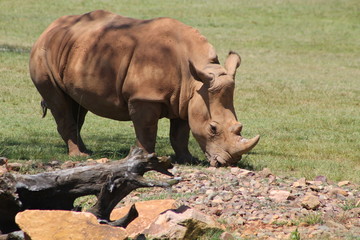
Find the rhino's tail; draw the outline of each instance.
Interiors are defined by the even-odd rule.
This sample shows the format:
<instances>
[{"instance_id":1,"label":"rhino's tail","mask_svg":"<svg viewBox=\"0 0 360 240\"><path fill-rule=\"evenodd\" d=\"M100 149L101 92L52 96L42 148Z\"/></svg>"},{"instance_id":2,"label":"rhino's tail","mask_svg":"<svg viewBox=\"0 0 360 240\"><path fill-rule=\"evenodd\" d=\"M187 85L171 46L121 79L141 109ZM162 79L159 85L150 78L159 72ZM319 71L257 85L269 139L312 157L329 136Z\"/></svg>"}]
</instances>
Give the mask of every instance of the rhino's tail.
<instances>
[{"instance_id":1,"label":"rhino's tail","mask_svg":"<svg viewBox=\"0 0 360 240\"><path fill-rule=\"evenodd\" d=\"M43 101L42 99L41 104L41 105L43 113L42 118L44 118L46 116L48 107L44 99Z\"/></svg>"}]
</instances>

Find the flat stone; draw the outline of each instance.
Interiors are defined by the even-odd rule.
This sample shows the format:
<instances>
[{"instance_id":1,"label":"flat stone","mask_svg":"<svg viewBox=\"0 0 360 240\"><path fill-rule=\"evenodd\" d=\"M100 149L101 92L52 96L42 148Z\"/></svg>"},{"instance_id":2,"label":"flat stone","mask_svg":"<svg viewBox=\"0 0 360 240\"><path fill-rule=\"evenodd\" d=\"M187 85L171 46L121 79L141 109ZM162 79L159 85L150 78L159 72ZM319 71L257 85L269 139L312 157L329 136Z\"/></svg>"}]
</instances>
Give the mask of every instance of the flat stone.
<instances>
[{"instance_id":1,"label":"flat stone","mask_svg":"<svg viewBox=\"0 0 360 240\"><path fill-rule=\"evenodd\" d=\"M268 179L268 184L272 184L276 183L277 179L277 177L273 175L270 175Z\"/></svg>"},{"instance_id":2,"label":"flat stone","mask_svg":"<svg viewBox=\"0 0 360 240\"><path fill-rule=\"evenodd\" d=\"M164 200L154 200L139 202L135 202L135 206L139 214L139 216L127 226L126 230L131 238L141 233L146 228L163 212L170 209L176 209L176 200L170 199L166 199ZM110 220L116 220L121 218L127 214L132 205L129 205L121 208L117 208L113 210L110 216Z\"/></svg>"},{"instance_id":3,"label":"flat stone","mask_svg":"<svg viewBox=\"0 0 360 240\"><path fill-rule=\"evenodd\" d=\"M273 175L270 169L269 168L265 168L261 171L257 173L261 176L261 177L266 178L270 176L271 175Z\"/></svg>"},{"instance_id":4,"label":"flat stone","mask_svg":"<svg viewBox=\"0 0 360 240\"><path fill-rule=\"evenodd\" d=\"M215 203L223 203L224 202L221 196L217 195L218 196L215 196L213 200L210 202Z\"/></svg>"},{"instance_id":5,"label":"flat stone","mask_svg":"<svg viewBox=\"0 0 360 240\"><path fill-rule=\"evenodd\" d=\"M350 181L340 181L340 183L339 181L337 185L340 187L345 186L350 184Z\"/></svg>"},{"instance_id":6,"label":"flat stone","mask_svg":"<svg viewBox=\"0 0 360 240\"><path fill-rule=\"evenodd\" d=\"M230 170L231 174L237 175L240 171L241 169L237 167L231 167Z\"/></svg>"},{"instance_id":7,"label":"flat stone","mask_svg":"<svg viewBox=\"0 0 360 240\"><path fill-rule=\"evenodd\" d=\"M69 161L67 161L63 163L60 168L62 169L66 169L75 167L79 162Z\"/></svg>"},{"instance_id":8,"label":"flat stone","mask_svg":"<svg viewBox=\"0 0 360 240\"><path fill-rule=\"evenodd\" d=\"M238 217L236 221L236 224L240 225L244 225L246 222L246 220L242 217Z\"/></svg>"},{"instance_id":9,"label":"flat stone","mask_svg":"<svg viewBox=\"0 0 360 240\"><path fill-rule=\"evenodd\" d=\"M340 188L334 188L330 190L329 193L331 196L338 195L347 196L349 195L347 191Z\"/></svg>"},{"instance_id":10,"label":"flat stone","mask_svg":"<svg viewBox=\"0 0 360 240\"><path fill-rule=\"evenodd\" d=\"M311 190L318 192L319 192L320 188L316 185L311 185L309 186Z\"/></svg>"},{"instance_id":11,"label":"flat stone","mask_svg":"<svg viewBox=\"0 0 360 240\"><path fill-rule=\"evenodd\" d=\"M290 192L285 190L271 190L270 193L269 198L277 202L282 202L288 200L289 196L290 196Z\"/></svg>"},{"instance_id":12,"label":"flat stone","mask_svg":"<svg viewBox=\"0 0 360 240\"><path fill-rule=\"evenodd\" d=\"M214 192L215 191L211 189L207 189L209 190L206 190L205 194L208 195L212 195Z\"/></svg>"},{"instance_id":13,"label":"flat stone","mask_svg":"<svg viewBox=\"0 0 360 240\"><path fill-rule=\"evenodd\" d=\"M108 158L102 158L95 160L97 163L106 163L110 161Z\"/></svg>"},{"instance_id":14,"label":"flat stone","mask_svg":"<svg viewBox=\"0 0 360 240\"><path fill-rule=\"evenodd\" d=\"M204 234L212 229L221 229L220 225L210 216L193 209L186 206L182 206L175 210L169 210L161 214L148 228L143 231L143 234L151 239L153 238L158 239L197 239Z\"/></svg>"},{"instance_id":15,"label":"flat stone","mask_svg":"<svg viewBox=\"0 0 360 240\"><path fill-rule=\"evenodd\" d=\"M303 207L309 210L315 210L320 206L320 202L318 197L311 194L307 194L309 195L304 195L306 196L302 199L301 204Z\"/></svg>"},{"instance_id":16,"label":"flat stone","mask_svg":"<svg viewBox=\"0 0 360 240\"><path fill-rule=\"evenodd\" d=\"M249 176L253 176L256 174L252 171L250 171L245 169L241 169L239 173L237 174L242 177Z\"/></svg>"},{"instance_id":17,"label":"flat stone","mask_svg":"<svg viewBox=\"0 0 360 240\"><path fill-rule=\"evenodd\" d=\"M324 183L328 182L327 181L327 178L324 176L316 176L314 180L316 181L320 181Z\"/></svg>"},{"instance_id":18,"label":"flat stone","mask_svg":"<svg viewBox=\"0 0 360 240\"><path fill-rule=\"evenodd\" d=\"M227 202L231 200L233 198L233 194L231 193L227 193L222 197L223 201Z\"/></svg>"},{"instance_id":19,"label":"flat stone","mask_svg":"<svg viewBox=\"0 0 360 240\"><path fill-rule=\"evenodd\" d=\"M318 186L319 186L324 183L321 181L307 181L306 180L307 184Z\"/></svg>"},{"instance_id":20,"label":"flat stone","mask_svg":"<svg viewBox=\"0 0 360 240\"><path fill-rule=\"evenodd\" d=\"M87 240L114 240L125 239L129 236L123 228L122 228L99 224L96 218L93 214L84 212L78 212L58 210L26 210L17 214L15 219L20 228L33 240L62 240L66 239Z\"/></svg>"},{"instance_id":21,"label":"flat stone","mask_svg":"<svg viewBox=\"0 0 360 240\"><path fill-rule=\"evenodd\" d=\"M300 178L300 179L293 183L292 186L296 188L301 188L306 187L306 179L304 178Z\"/></svg>"},{"instance_id":22,"label":"flat stone","mask_svg":"<svg viewBox=\"0 0 360 240\"><path fill-rule=\"evenodd\" d=\"M231 234L227 232L223 232L220 236L220 240L235 240L235 239Z\"/></svg>"}]
</instances>

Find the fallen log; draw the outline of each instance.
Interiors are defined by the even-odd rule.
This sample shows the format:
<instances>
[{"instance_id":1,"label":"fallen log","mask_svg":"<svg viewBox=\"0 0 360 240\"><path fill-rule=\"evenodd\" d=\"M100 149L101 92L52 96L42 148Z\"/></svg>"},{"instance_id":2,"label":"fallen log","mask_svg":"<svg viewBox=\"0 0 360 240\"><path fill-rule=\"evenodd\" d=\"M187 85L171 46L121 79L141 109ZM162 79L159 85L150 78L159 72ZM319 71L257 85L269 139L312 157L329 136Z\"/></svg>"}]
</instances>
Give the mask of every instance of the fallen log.
<instances>
[{"instance_id":1,"label":"fallen log","mask_svg":"<svg viewBox=\"0 0 360 240\"><path fill-rule=\"evenodd\" d=\"M8 172L0 177L0 233L7 233L19 230L15 222L15 217L17 213L26 209L55 210L73 210L75 199L82 196L91 195L97 195L97 201L93 207L87 211L92 213L98 218L99 222L116 226L126 227L131 221L137 217L137 212L135 206L132 207L127 215L123 218L113 222L110 221L110 213L117 204L132 191L138 188L149 187L170 187L179 182L179 179L172 178L164 181L156 181L143 178L144 173L154 170L169 176L173 176L168 170L172 168L170 158L166 157L159 158L154 154L146 154L139 148L133 148L125 159L111 162L87 166L81 166L69 169L41 173L33 175L25 175L15 174Z\"/></svg>"}]
</instances>

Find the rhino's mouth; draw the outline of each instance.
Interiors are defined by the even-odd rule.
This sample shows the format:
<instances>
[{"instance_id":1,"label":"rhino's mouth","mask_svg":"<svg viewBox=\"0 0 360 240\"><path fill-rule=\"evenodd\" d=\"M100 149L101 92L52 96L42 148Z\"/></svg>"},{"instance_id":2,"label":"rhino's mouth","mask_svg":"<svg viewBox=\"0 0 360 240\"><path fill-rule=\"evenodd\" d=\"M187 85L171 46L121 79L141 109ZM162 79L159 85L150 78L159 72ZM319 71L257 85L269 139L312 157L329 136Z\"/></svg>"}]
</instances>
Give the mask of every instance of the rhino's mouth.
<instances>
[{"instance_id":1,"label":"rhino's mouth","mask_svg":"<svg viewBox=\"0 0 360 240\"><path fill-rule=\"evenodd\" d=\"M229 166L235 166L237 163L241 158L241 156L240 156L235 159L232 155L225 151L223 151L223 152L219 154L220 153L214 154L210 154L209 152L205 152L205 154L210 163L210 165L214 167Z\"/></svg>"}]
</instances>

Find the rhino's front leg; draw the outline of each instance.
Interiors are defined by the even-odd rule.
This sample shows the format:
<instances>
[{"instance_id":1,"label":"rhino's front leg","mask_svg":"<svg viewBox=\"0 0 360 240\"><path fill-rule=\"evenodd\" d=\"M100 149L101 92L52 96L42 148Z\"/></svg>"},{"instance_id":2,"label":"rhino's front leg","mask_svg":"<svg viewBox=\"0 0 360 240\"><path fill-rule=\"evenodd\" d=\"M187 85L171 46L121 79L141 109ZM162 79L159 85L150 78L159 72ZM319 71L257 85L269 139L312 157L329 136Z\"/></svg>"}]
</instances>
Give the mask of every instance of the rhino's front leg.
<instances>
[{"instance_id":1,"label":"rhino's front leg","mask_svg":"<svg viewBox=\"0 0 360 240\"><path fill-rule=\"evenodd\" d=\"M176 161L179 163L192 163L196 162L197 158L196 160L191 154L188 149L189 138L190 128L188 122L188 121L180 119L171 119L170 122L170 138L171 144L175 152L176 157Z\"/></svg>"},{"instance_id":2,"label":"rhino's front leg","mask_svg":"<svg viewBox=\"0 0 360 240\"><path fill-rule=\"evenodd\" d=\"M136 145L142 148L149 153L153 153L155 150L156 139L157 133L157 125L161 114L161 110L162 104L160 103L147 102L137 101L129 103L129 111L131 119L134 125L137 140Z\"/></svg>"}]
</instances>

